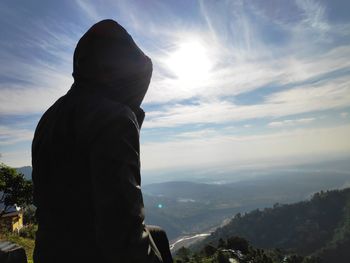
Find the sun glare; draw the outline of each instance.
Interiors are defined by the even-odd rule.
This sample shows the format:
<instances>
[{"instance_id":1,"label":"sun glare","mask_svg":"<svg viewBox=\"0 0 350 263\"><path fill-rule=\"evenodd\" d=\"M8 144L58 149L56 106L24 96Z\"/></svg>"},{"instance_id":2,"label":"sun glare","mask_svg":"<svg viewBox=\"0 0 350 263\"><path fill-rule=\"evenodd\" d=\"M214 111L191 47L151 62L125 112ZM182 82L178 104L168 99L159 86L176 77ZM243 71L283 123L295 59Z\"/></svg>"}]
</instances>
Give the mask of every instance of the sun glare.
<instances>
[{"instance_id":1,"label":"sun glare","mask_svg":"<svg viewBox=\"0 0 350 263\"><path fill-rule=\"evenodd\" d=\"M196 84L207 79L211 66L211 64L207 54L207 51L204 46L200 43L195 41L181 43L179 48L172 53L167 60L167 65L172 72L174 73L178 80L187 84L191 85Z\"/></svg>"}]
</instances>

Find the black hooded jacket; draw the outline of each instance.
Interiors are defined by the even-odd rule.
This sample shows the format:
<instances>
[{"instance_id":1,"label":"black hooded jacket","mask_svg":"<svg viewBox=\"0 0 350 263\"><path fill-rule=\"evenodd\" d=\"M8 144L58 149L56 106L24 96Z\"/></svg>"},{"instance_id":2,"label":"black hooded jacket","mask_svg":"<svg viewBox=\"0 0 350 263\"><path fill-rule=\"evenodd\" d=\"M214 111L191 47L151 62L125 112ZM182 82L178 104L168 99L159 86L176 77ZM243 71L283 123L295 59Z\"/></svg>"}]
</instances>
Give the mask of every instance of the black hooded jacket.
<instances>
[{"instance_id":1,"label":"black hooded jacket","mask_svg":"<svg viewBox=\"0 0 350 263\"><path fill-rule=\"evenodd\" d=\"M144 114L140 107L150 81L152 70L151 60L139 49L125 29L113 20L104 20L91 27L78 43L74 55L74 63L73 76L75 81L68 93L56 101L45 113L38 124L32 144L32 158L34 190L34 202L37 208L36 216L39 224L33 261L39 263L70 262L162 262L160 254L144 224L144 208L141 190L139 147L139 130L143 120Z\"/></svg>"}]
</instances>

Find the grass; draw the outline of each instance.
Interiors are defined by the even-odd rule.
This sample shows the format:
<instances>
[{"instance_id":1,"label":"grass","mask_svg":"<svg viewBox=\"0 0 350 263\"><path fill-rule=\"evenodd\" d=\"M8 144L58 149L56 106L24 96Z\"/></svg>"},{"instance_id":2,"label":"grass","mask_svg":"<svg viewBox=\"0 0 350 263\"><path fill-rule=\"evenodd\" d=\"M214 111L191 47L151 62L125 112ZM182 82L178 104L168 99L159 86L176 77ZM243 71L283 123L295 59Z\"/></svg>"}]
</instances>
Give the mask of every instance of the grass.
<instances>
[{"instance_id":1,"label":"grass","mask_svg":"<svg viewBox=\"0 0 350 263\"><path fill-rule=\"evenodd\" d=\"M34 246L35 242L34 239L20 237L19 235L13 234L3 234L1 235L0 236L0 240L3 241L9 241L17 244L25 249L28 261L28 263L33 263L33 254Z\"/></svg>"}]
</instances>

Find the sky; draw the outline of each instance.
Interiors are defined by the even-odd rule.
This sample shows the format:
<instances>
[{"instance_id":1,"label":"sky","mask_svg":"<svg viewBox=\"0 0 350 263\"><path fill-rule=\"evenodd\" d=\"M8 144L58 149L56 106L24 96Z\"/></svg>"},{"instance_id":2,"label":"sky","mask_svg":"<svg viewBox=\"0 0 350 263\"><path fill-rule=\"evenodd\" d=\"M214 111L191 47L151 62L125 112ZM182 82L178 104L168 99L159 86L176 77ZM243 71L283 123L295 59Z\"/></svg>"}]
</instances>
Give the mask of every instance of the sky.
<instances>
[{"instance_id":1,"label":"sky","mask_svg":"<svg viewBox=\"0 0 350 263\"><path fill-rule=\"evenodd\" d=\"M72 83L72 57L77 41L94 23L107 18L114 19L124 26L144 52L152 59L154 67L152 81L142 106L146 112L146 118L141 131L141 155L142 171L148 176L159 173L168 174L184 171L209 171L213 174L224 171L229 172L239 168L298 164L350 157L350 12L350 2L346 0L319 1L313 0L236 0L198 1L186 0L168 1L164 0L132 1L99 0L91 1L78 0L40 1L2 0L0 6L0 162L17 167L31 164L31 142L37 122L48 107L68 91Z\"/></svg>"}]
</instances>

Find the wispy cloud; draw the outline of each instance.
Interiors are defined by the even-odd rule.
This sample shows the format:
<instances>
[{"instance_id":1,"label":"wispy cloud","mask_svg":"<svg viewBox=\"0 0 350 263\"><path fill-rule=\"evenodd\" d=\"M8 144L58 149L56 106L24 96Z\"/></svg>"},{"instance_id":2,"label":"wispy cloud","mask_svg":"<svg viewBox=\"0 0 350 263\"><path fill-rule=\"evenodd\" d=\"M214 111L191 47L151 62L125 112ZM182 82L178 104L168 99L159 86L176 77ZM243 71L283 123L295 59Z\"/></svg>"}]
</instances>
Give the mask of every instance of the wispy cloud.
<instances>
[{"instance_id":1,"label":"wispy cloud","mask_svg":"<svg viewBox=\"0 0 350 263\"><path fill-rule=\"evenodd\" d=\"M18 128L13 128L6 126L0 126L0 146L15 144L16 143L26 141L31 141L33 137L34 133L33 130L24 129Z\"/></svg>"},{"instance_id":2,"label":"wispy cloud","mask_svg":"<svg viewBox=\"0 0 350 263\"><path fill-rule=\"evenodd\" d=\"M0 42L0 116L24 116L41 113L68 90L73 80L71 76L73 50L78 39L92 23L105 18L113 18L125 26L138 44L152 58L154 66L153 78L144 102L147 112L144 127L146 132L157 131L157 140L145 140L143 157L145 169L157 169L171 167L175 165L194 166L202 163L222 165L266 158L276 158L281 152L284 157L329 152L334 154L349 151L348 144L341 145L349 126L333 126L324 122L322 129L311 128L322 122L319 113L335 111L340 122L346 123L350 101L350 17L343 16L341 20L333 20L329 11L338 8L332 1L300 0L279 2L274 0L256 1L227 0L223 1L177 1L176 5L171 1L91 1L75 0L56 5L62 7L62 16L50 15L57 13L54 7L36 7L34 3L27 2L15 8L17 3L8 2L0 4L2 38ZM212 67L204 78L187 83L173 74L168 64L169 58L184 42L194 40L202 43ZM29 141L33 132L19 126L7 126L0 124L0 144L7 147ZM16 163L29 156L27 150L18 152L17 158L14 150L2 155ZM282 127L288 127L288 132L280 132ZM172 130L171 137L163 130ZM300 141L308 141L308 148ZM233 129L237 134L227 133ZM24 19L29 14L32 19ZM199 125L206 126L201 131Z\"/></svg>"},{"instance_id":3,"label":"wispy cloud","mask_svg":"<svg viewBox=\"0 0 350 263\"><path fill-rule=\"evenodd\" d=\"M98 21L97 20L101 19L101 18L96 9L97 9L96 5L94 6L90 1L82 0L74 0L74 1L83 12L84 14L85 12L86 16L92 20ZM98 2L100 2L99 0Z\"/></svg>"},{"instance_id":4,"label":"wispy cloud","mask_svg":"<svg viewBox=\"0 0 350 263\"><path fill-rule=\"evenodd\" d=\"M61 96L68 90L69 86L72 82L71 78L66 70L62 71L54 65L42 61L26 60L16 55L10 54L4 54L1 52L0 57L9 62L6 64L0 64L1 78L5 77L0 84L1 97L0 98L0 114L6 115L11 114L29 114L42 112L52 103ZM6 82L6 76L11 78Z\"/></svg>"},{"instance_id":5,"label":"wispy cloud","mask_svg":"<svg viewBox=\"0 0 350 263\"><path fill-rule=\"evenodd\" d=\"M171 50L165 48L150 50L155 62L155 71L151 86L145 100L145 104L164 104L170 102L178 102L194 98L204 100L215 97L219 99L224 96L232 96L256 90L267 85L294 85L317 77L334 79L338 76L323 76L330 72L349 69L350 46L342 46L331 48L325 53L311 53L307 56L302 52L308 45L299 52L290 53L289 46L293 46L293 42L300 39L294 39L284 50L280 46L275 56L270 47L259 38L259 27L248 14L257 10L239 1L230 1L220 5L221 11L226 10L227 16L217 15L207 10L214 7L205 2L200 1L199 5L208 27L206 32L203 28L196 33L185 31L179 23L170 35L164 26L152 24L152 18L146 21L152 25L152 37L156 34L159 39L166 40L174 46L188 37L201 38L208 51L208 55L215 65L206 80L195 83L189 88L174 77L169 77L168 70L164 64L164 60ZM69 87L73 47L78 38L78 29L73 32L77 35L72 38L72 32L65 32L58 26L49 28L45 23L39 23L44 27L41 31L46 33L44 37L32 37L25 40L29 45L35 45L55 57L56 62L53 66L43 61L21 61L21 58L10 53L3 54L3 58L7 61L13 61L12 65L3 65L2 70L4 76L15 76L19 80L32 83L25 89L32 90L32 94L26 94L25 98L31 97L35 94L45 93L42 97L48 98L30 102L26 101L18 103L15 113L25 112L29 113L42 111L58 96L51 93L63 94ZM301 24L307 22L316 25L325 23L325 7L313 1L298 1L296 6L302 9L304 13L297 23ZM105 10L91 2L77 0L75 2L85 14L93 19L98 19ZM114 4L114 8L119 7L134 14L133 27L139 29L140 19L136 15L140 13L127 2L121 1L118 5ZM17 95L6 97L7 104L0 111L6 114L14 110L9 106L19 99ZM294 26L284 30L290 35L294 34ZM163 6L156 6L164 12L172 13ZM63 45L69 46L70 50L64 49ZM38 86L43 88L42 92L38 92ZM11 87L15 94L18 89ZM65 63L57 68L57 63ZM21 111L20 105L25 105ZM346 71L342 75L349 75ZM6 90L6 85L1 86ZM53 83L61 88L55 87Z\"/></svg>"},{"instance_id":6,"label":"wispy cloud","mask_svg":"<svg viewBox=\"0 0 350 263\"><path fill-rule=\"evenodd\" d=\"M144 143L141 148L142 152L141 154L144 171L153 170L181 168L185 169L190 167L204 170L210 167L225 167L229 170L233 167L243 165L258 165L262 162L276 163L277 158L281 162L286 162L294 158L307 158L311 155L314 160L322 156L337 156L350 152L350 141L347 139L350 132L350 125L344 125L330 128L317 128L297 129L260 135L227 135L219 134L210 138L192 137L181 140L176 139L171 141L158 143L154 142L150 143Z\"/></svg>"},{"instance_id":7,"label":"wispy cloud","mask_svg":"<svg viewBox=\"0 0 350 263\"><path fill-rule=\"evenodd\" d=\"M150 112L144 126L145 128L166 127L171 127L180 125L202 123L225 123L229 122L260 118L273 118L323 110L338 109L344 108L350 106L350 79L344 78L337 81L331 81L324 83L320 83L274 93L266 98L263 103L251 105L238 105L229 101L217 100L205 102L200 102L194 105L180 104L176 104L161 111Z\"/></svg>"},{"instance_id":8,"label":"wispy cloud","mask_svg":"<svg viewBox=\"0 0 350 263\"><path fill-rule=\"evenodd\" d=\"M303 11L304 18L303 20L303 24L308 25L312 28L316 30L321 32L325 32L329 30L331 28L330 27L326 20L326 8L320 3L316 1L312 0L297 0L296 3Z\"/></svg>"},{"instance_id":9,"label":"wispy cloud","mask_svg":"<svg viewBox=\"0 0 350 263\"><path fill-rule=\"evenodd\" d=\"M301 118L299 119L289 119L280 121L276 121L268 123L268 126L273 127L277 127L292 126L306 124L313 122L316 119L314 118Z\"/></svg>"},{"instance_id":10,"label":"wispy cloud","mask_svg":"<svg viewBox=\"0 0 350 263\"><path fill-rule=\"evenodd\" d=\"M337 45L329 47L325 50L326 46L307 40L308 35L300 36L300 32L295 32L295 27L306 30L303 24L310 20L312 15L315 24L323 24L324 15L318 14L324 12L324 8L318 4L314 7L311 1L305 8L305 14L299 20L297 24L284 28L284 33L289 36L289 41L279 46L272 48L270 44L262 42L259 38L253 41L246 40L235 42L235 36L246 38L245 34L250 31L256 31L257 24L249 21L247 28L235 24L235 17L216 16L209 12L202 11L210 31L214 31L218 35L205 34L191 36L201 40L208 50L208 55L213 63L213 69L204 80L193 83L189 87L167 73L169 71L162 62L166 59L167 53L162 52L154 55L155 69L161 69L155 72L149 92L146 97L145 103L160 103L176 102L192 98L210 98L236 95L257 90L268 85L278 85L282 88L287 85L297 87L306 83L302 82L313 82L317 80L335 80L340 77L349 77L350 65L349 61L350 53L350 45ZM182 37L173 38L183 42L186 38L181 31L176 31L172 34L182 33ZM232 23L235 29L242 31L236 32L227 24ZM240 11L247 16L239 5L236 12ZM202 10L204 3L200 1ZM249 20L248 16L242 20ZM220 32L225 28L226 32ZM258 32L252 35L259 35ZM312 11L316 14L311 15Z\"/></svg>"},{"instance_id":11,"label":"wispy cloud","mask_svg":"<svg viewBox=\"0 0 350 263\"><path fill-rule=\"evenodd\" d=\"M203 138L207 139L212 137L218 134L218 133L216 130L212 129L203 129L203 130L188 132L183 132L176 134L176 137L181 138L190 138L192 139Z\"/></svg>"},{"instance_id":12,"label":"wispy cloud","mask_svg":"<svg viewBox=\"0 0 350 263\"><path fill-rule=\"evenodd\" d=\"M342 118L347 118L349 116L349 112L341 112L340 115Z\"/></svg>"},{"instance_id":13,"label":"wispy cloud","mask_svg":"<svg viewBox=\"0 0 350 263\"><path fill-rule=\"evenodd\" d=\"M41 113L68 90L72 82L71 71L72 73L72 60L74 47L79 35L79 27L66 22L61 23L47 18L44 22L42 19L34 20L26 26L29 30L27 31L23 31L22 25L12 25L11 30L19 33L12 38L10 47L6 41L0 42L3 48L0 51L0 59L7 63L0 63L0 115L9 115ZM36 33L31 35L30 31Z\"/></svg>"},{"instance_id":14,"label":"wispy cloud","mask_svg":"<svg viewBox=\"0 0 350 263\"><path fill-rule=\"evenodd\" d=\"M27 147L20 150L4 151L6 152L2 151L0 153L0 162L4 163L13 167L19 167L28 165L32 162L30 162L31 158L31 154L30 147Z\"/></svg>"}]
</instances>

